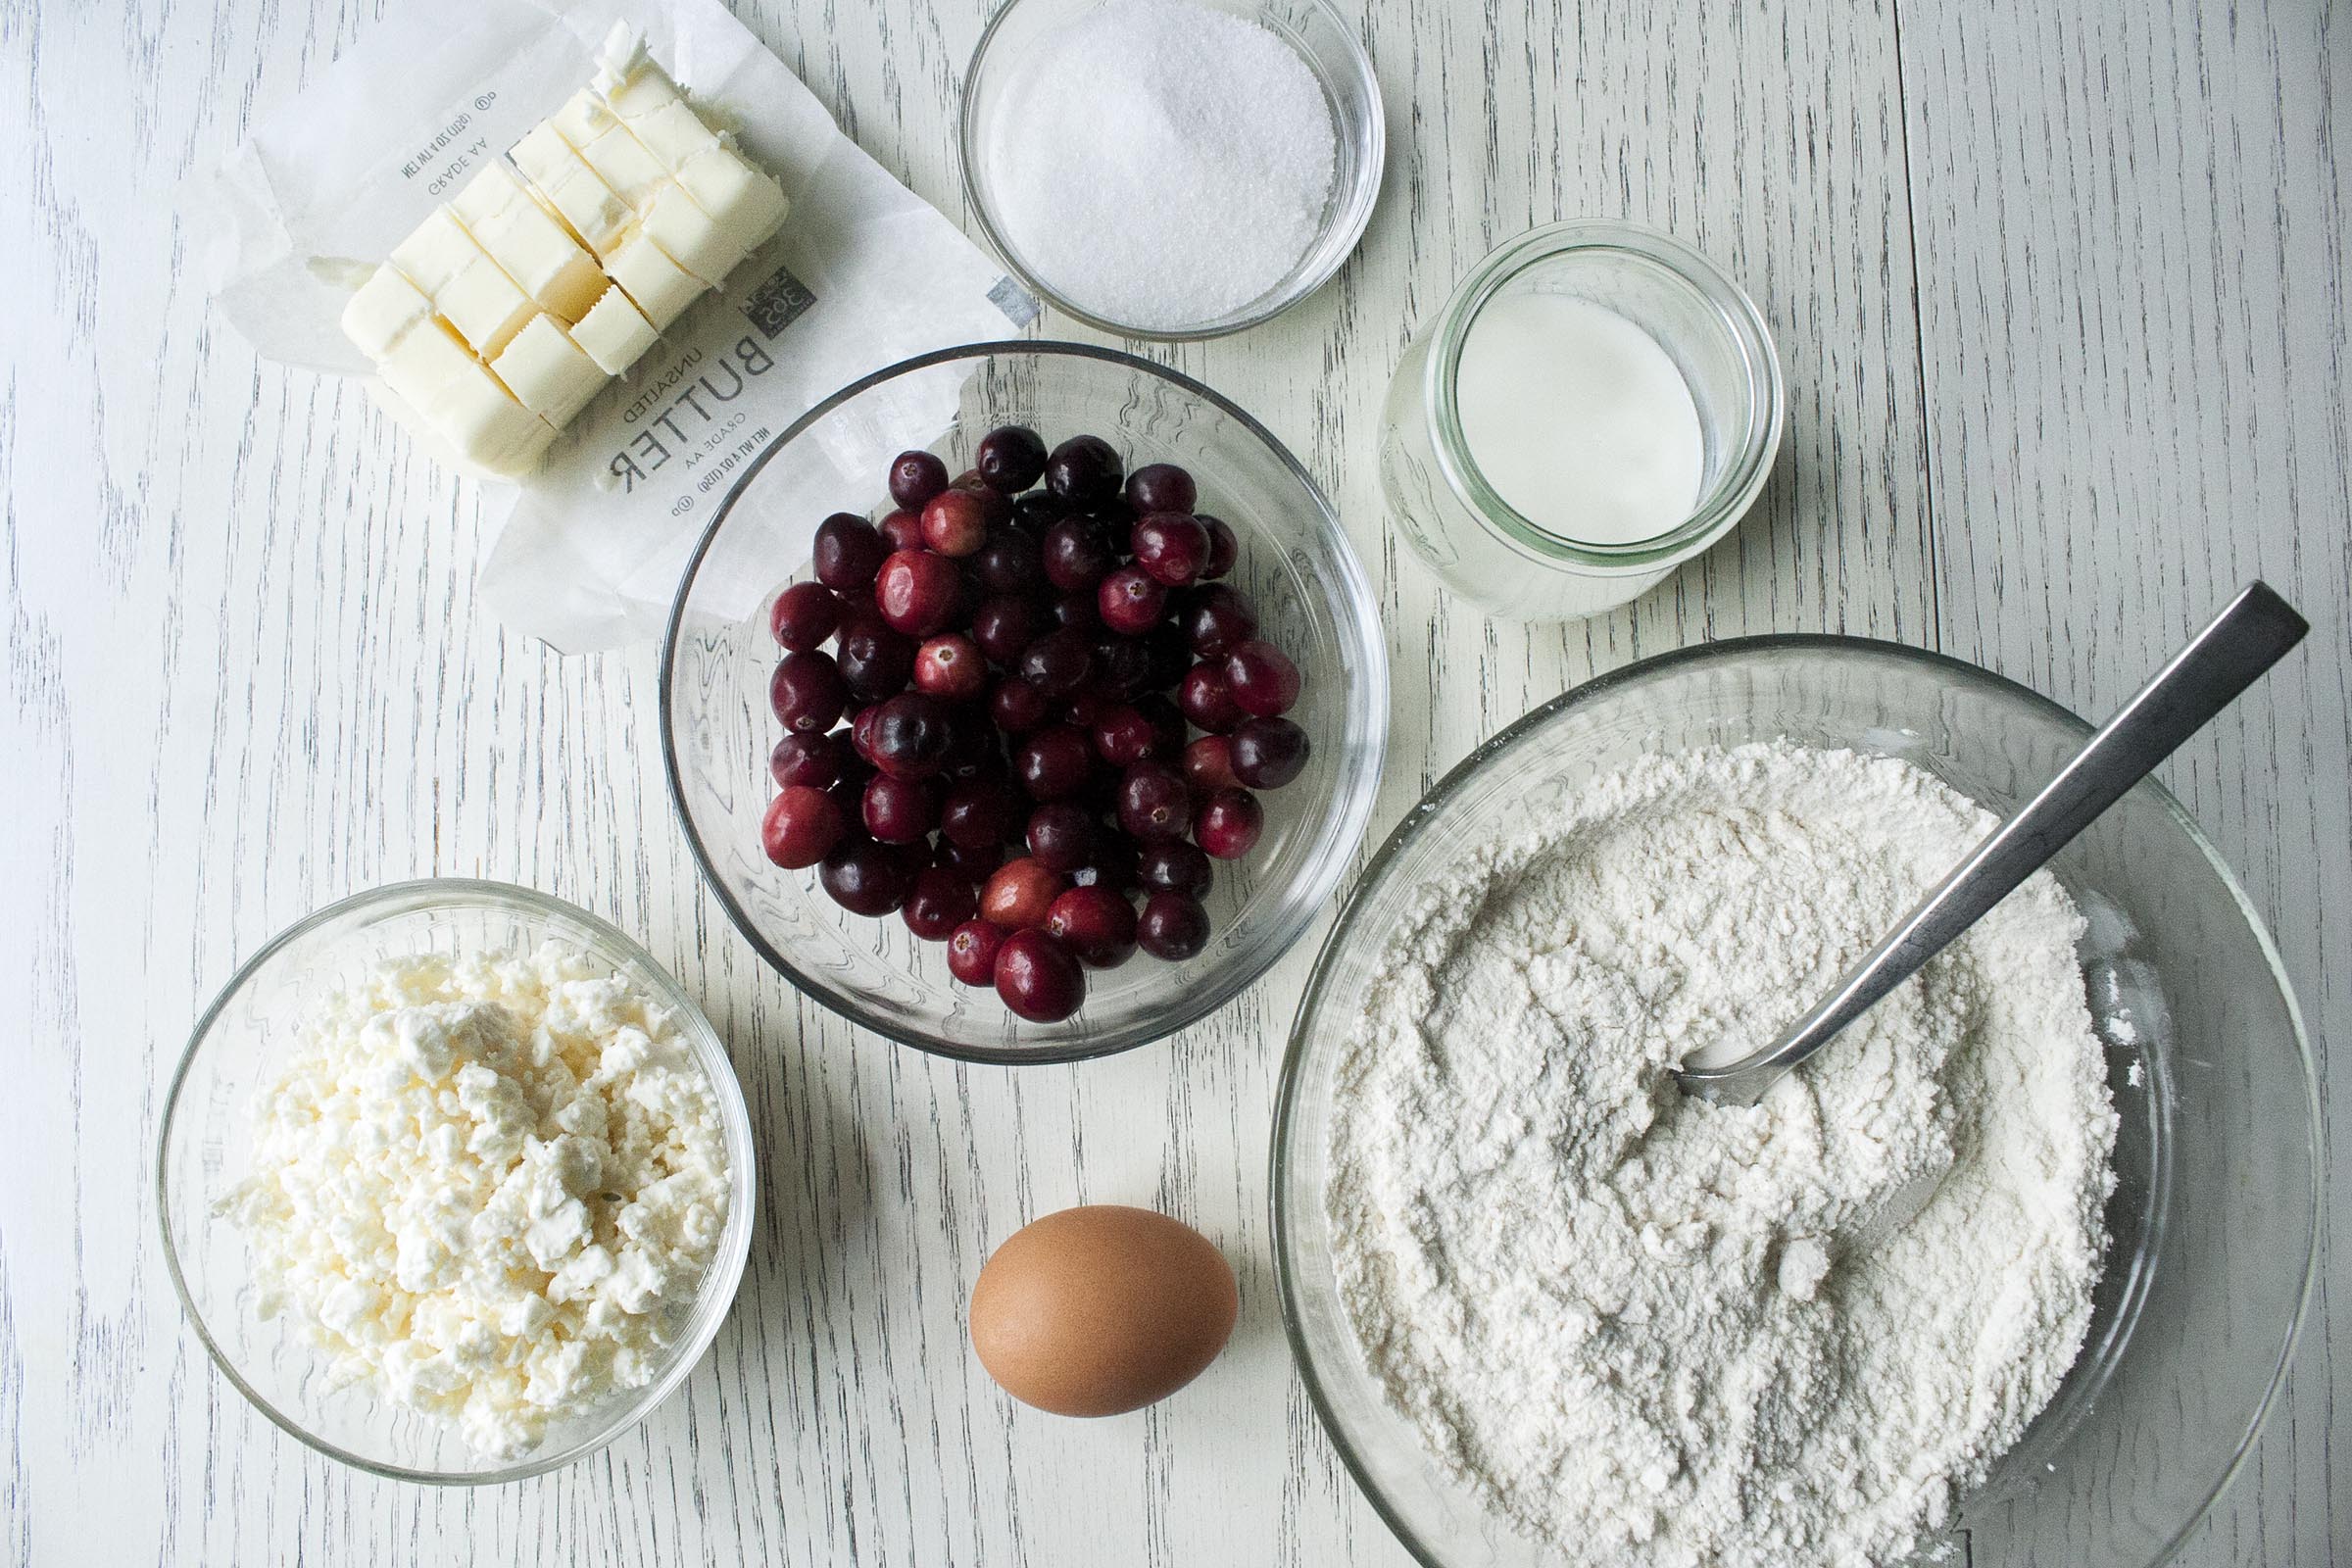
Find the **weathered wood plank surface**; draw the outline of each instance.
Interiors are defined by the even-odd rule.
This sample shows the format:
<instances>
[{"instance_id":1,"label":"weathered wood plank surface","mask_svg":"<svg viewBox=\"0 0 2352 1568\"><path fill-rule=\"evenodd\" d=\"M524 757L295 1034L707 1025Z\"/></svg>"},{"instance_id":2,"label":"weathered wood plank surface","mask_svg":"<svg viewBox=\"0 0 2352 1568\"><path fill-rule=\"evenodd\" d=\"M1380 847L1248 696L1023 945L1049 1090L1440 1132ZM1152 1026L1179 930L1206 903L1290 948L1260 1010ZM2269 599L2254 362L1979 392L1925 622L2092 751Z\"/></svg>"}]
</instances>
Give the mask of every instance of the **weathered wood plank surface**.
<instances>
[{"instance_id":1,"label":"weathered wood plank surface","mask_svg":"<svg viewBox=\"0 0 2352 1568\"><path fill-rule=\"evenodd\" d=\"M662 795L651 652L561 660L490 622L469 588L484 538L480 496L419 457L351 388L261 364L209 314L179 182L368 27L373 7L14 4L1 5L0 478L8 685L0 712L0 1001L21 1031L0 1111L0 1543L14 1563L1401 1563L1313 1424L1275 1321L1263 1171L1274 1061L1309 955L1171 1046L1094 1065L1010 1072L944 1065L856 1034L768 977L696 884ZM1829 627L1944 646L2092 708L2112 700L2237 577L2269 572L2323 628L2305 662L2175 765L2172 776L2268 907L2323 1038L2352 1040L2341 962L2352 869L2347 769L2347 417L2342 8L2077 7L1341 0L1373 49L1389 98L1393 155L1381 211L1342 278L1286 319L1234 340L1157 352L1263 416L1333 491L1380 590L1396 676L1394 757L1375 833L1480 738L1592 671L1702 637ZM509 877L577 901L637 931L708 1003L733 1047L766 1154L760 1228L739 1308L687 1393L600 1458L532 1484L468 1494L383 1484L310 1456L242 1404L183 1327L161 1263L147 1183L160 1091L190 1018L242 956L315 905L374 882L440 872ZM1747 280L1780 337L1792 393L1789 445L1762 507L1729 541L1627 612L1563 631L1494 624L1442 596L1385 528L1369 462L1380 394L1406 336L1485 249L1533 222L1591 212L1669 225ZM971 1364L960 1332L963 1294L988 1246L1027 1216L1080 1199L1155 1202L1203 1225L1240 1264L1246 1314L1234 1350L1186 1397L1144 1417L1079 1428L1009 1408ZM953 102L984 0L801 1L741 8L870 152L957 220ZM2351 1435L2329 1348L2352 1350L2352 1249L2337 1249L2291 1400L2197 1560L2320 1563L2352 1543Z\"/></svg>"}]
</instances>

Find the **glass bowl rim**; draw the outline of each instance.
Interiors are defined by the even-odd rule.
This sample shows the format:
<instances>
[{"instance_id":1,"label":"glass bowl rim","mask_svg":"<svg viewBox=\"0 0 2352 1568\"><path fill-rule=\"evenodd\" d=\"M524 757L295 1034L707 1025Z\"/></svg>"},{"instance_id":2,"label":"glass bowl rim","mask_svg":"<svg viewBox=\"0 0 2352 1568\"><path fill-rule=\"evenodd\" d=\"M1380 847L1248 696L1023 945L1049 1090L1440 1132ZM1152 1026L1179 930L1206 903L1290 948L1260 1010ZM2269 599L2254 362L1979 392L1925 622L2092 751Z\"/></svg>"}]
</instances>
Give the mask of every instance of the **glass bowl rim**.
<instances>
[{"instance_id":1,"label":"glass bowl rim","mask_svg":"<svg viewBox=\"0 0 2352 1568\"><path fill-rule=\"evenodd\" d=\"M505 1484L543 1475L593 1455L634 1428L668 1398L703 1360L730 1311L749 1259L757 1190L757 1144L740 1085L721 1037L686 988L634 938L593 912L535 889L484 878L426 877L377 885L336 899L286 926L245 959L199 1015L169 1083L155 1137L153 1190L167 1269L183 1313L219 1372L270 1422L314 1451L374 1476L431 1486L464 1487ZM730 1163L728 1224L692 1310L700 1325L680 1341L662 1374L633 1393L601 1431L580 1444L482 1471L434 1470L389 1463L345 1449L306 1428L250 1385L217 1341L184 1277L172 1223L169 1152L182 1090L220 1016L270 961L298 940L343 917L379 906L399 904L420 910L438 907L514 911L537 918L552 914L574 921L660 979L716 1097Z\"/></svg>"},{"instance_id":2,"label":"glass bowl rim","mask_svg":"<svg viewBox=\"0 0 2352 1568\"><path fill-rule=\"evenodd\" d=\"M1826 633L1774 633L1695 644L1633 662L1593 677L1543 703L1474 749L1426 791L1373 855L1344 901L1311 968L1279 1063L1270 1144L1269 1212L1278 1299L1285 1335L1320 1426L1376 1514L1422 1568L1450 1568L1417 1535L1382 1489L1336 1414L1303 1329L1294 1256L1298 1244L1286 1198L1297 1107L1307 1050L1306 1021L1328 985L1332 964L1367 895L1432 818L1478 773L1558 714L1653 673L1738 659L1747 655L1793 650L1862 655L1954 675L2018 701L2088 738L2094 727L2059 702L1992 670L1947 654L1881 639ZM2264 921L2228 862L2177 798L2152 776L2134 787L2158 803L2209 864L2249 929L2285 1005L2302 1073L2311 1190L2303 1209L2310 1237L2295 1299L2267 1381L2228 1462L2194 1511L2146 1565L2154 1568L2173 1560L2242 1470L2288 1375L2314 1291L2326 1216L2327 1128L2310 1035L2282 958Z\"/></svg>"},{"instance_id":3,"label":"glass bowl rim","mask_svg":"<svg viewBox=\"0 0 2352 1568\"><path fill-rule=\"evenodd\" d=\"M1334 235L1347 235L1328 262L1234 313L1202 322L1170 328L1148 328L1091 313L1044 282L1002 232L977 172L981 164L974 86L1001 26L1026 0L1004 0L989 19L967 63L959 89L956 131L958 174L970 208L994 253L1032 294L1083 325L1117 336L1166 343L1205 341L1236 334L1268 321L1310 297L1339 272L1362 241L1385 179L1387 142L1384 96L1368 49L1332 0L1298 0L1321 16L1344 41L1350 75L1368 100L1363 166L1350 191L1335 194L1331 223L1319 229L1307 255ZM1346 141L1348 127L1335 122L1335 139Z\"/></svg>"},{"instance_id":4,"label":"glass bowl rim","mask_svg":"<svg viewBox=\"0 0 2352 1568\"><path fill-rule=\"evenodd\" d=\"M850 382L793 420L755 455L725 493L679 575L658 668L658 723L671 807L702 880L741 937L799 993L852 1023L903 1045L945 1058L994 1066L1049 1065L1109 1056L1159 1042L1213 1014L1254 984L1298 944L1339 887L1369 827L1390 728L1389 673L1386 644L1374 624L1358 650L1366 658L1347 704L1349 722L1362 722L1373 787L1357 790L1352 804L1343 797L1339 840L1311 877L1322 885L1313 900L1301 900L1291 929L1221 984L1203 985L1182 995L1162 1022L1135 1033L1022 1051L967 1046L907 1029L805 975L766 940L720 876L688 809L674 731L674 680L688 595L710 548L739 499L774 456L823 417L872 388L901 376L951 363L1006 355L1089 360L1155 377L1207 404L1249 432L1310 496L1321 531L1337 548L1338 603L1362 606L1374 603L1368 578L1332 502L1295 454L1259 420L1215 389L1169 366L1110 347L1054 339L997 339L935 350L890 364Z\"/></svg>"},{"instance_id":5,"label":"glass bowl rim","mask_svg":"<svg viewBox=\"0 0 2352 1568\"><path fill-rule=\"evenodd\" d=\"M1477 263L1440 307L1418 391L1421 416L1429 422L1437 465L1453 495L1471 514L1540 559L1607 576L1660 571L1710 549L1748 513L1768 480L1783 441L1788 394L1779 352L1768 322L1746 288L1701 250L1665 229L1624 220L1594 217L1569 219L1536 226L1499 244ZM1612 254L1668 274L1691 293L1721 324L1743 366L1753 404L1734 461L1680 523L1662 534L1619 544L1573 540L1542 527L1502 499L1477 464L1461 431L1456 385L1460 359L1472 325L1487 304L1512 279L1543 261L1579 252Z\"/></svg>"}]
</instances>

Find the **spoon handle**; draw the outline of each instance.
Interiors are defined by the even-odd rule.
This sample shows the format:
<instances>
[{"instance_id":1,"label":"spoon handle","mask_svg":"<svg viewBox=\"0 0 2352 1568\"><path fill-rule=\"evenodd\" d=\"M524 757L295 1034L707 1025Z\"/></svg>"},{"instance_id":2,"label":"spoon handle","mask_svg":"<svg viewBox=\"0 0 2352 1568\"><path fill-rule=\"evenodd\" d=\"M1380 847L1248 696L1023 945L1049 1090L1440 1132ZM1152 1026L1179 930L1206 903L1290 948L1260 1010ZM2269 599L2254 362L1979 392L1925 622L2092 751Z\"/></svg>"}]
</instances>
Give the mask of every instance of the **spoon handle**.
<instances>
[{"instance_id":1,"label":"spoon handle","mask_svg":"<svg viewBox=\"0 0 2352 1568\"><path fill-rule=\"evenodd\" d=\"M1817 1004L1762 1051L1727 1067L1686 1069L1678 1075L1687 1090L1725 1103L1752 1103L1782 1074L1807 1057L1987 912L2294 647L2308 631L2308 623L2265 583L2254 581L2107 721L2037 795L1991 833Z\"/></svg>"}]
</instances>

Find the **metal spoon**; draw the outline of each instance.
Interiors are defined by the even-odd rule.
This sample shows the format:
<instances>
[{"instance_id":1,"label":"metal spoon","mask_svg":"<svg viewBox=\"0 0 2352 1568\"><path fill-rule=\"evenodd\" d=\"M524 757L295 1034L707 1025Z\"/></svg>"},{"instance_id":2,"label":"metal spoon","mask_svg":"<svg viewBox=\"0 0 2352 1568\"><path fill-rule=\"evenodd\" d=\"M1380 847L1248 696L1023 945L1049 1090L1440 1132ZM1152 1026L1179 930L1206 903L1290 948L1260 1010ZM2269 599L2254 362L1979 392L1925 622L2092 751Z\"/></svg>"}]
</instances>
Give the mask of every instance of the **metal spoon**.
<instances>
[{"instance_id":1,"label":"metal spoon","mask_svg":"<svg viewBox=\"0 0 2352 1568\"><path fill-rule=\"evenodd\" d=\"M1684 1090L1723 1104L1749 1104L1976 922L2294 647L2308 631L2308 623L2267 585L2255 580L2122 708L2034 798L1992 832L1824 998L1764 1049L1734 1064L1677 1071Z\"/></svg>"}]
</instances>

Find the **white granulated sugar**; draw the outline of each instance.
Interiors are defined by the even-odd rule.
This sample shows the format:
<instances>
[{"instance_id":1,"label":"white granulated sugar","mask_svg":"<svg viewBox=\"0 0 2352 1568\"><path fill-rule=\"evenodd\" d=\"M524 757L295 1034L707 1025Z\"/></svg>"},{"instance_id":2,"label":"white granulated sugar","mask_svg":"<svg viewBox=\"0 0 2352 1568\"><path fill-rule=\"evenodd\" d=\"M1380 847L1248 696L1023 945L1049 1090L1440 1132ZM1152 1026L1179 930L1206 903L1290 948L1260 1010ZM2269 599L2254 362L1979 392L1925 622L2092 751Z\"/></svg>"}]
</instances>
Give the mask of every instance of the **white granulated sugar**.
<instances>
[{"instance_id":1,"label":"white granulated sugar","mask_svg":"<svg viewBox=\"0 0 2352 1568\"><path fill-rule=\"evenodd\" d=\"M1320 229L1338 161L1330 105L1310 68L1287 41L1257 23L1186 0L1112 0L1044 39L1007 80L988 155L1006 239L1048 286L1096 316L1148 328L1175 328L1215 319L1248 305L1275 286L1307 252Z\"/></svg>"},{"instance_id":2,"label":"white granulated sugar","mask_svg":"<svg viewBox=\"0 0 2352 1568\"><path fill-rule=\"evenodd\" d=\"M1759 1046L1805 1006L1993 824L1989 814L1909 763L1778 743L1645 760L1584 791L1543 838L1485 851L1428 892L1381 966L1341 1068L1331 1201L1342 1291L1369 1368L1444 1465L1521 1530L1581 1568L1888 1564L1937 1527L2050 1398L2082 1345L2102 1257L2116 1121L2074 947L2083 924L2060 886L2041 873L1754 1108L1716 1107L1678 1092L1669 1068L1708 1042Z\"/></svg>"}]
</instances>

